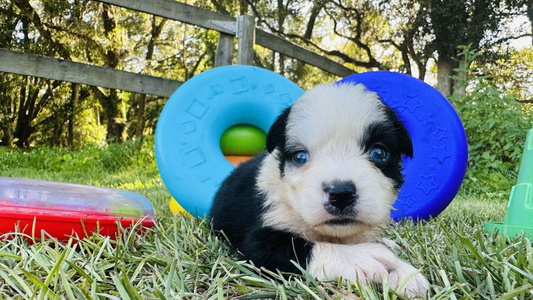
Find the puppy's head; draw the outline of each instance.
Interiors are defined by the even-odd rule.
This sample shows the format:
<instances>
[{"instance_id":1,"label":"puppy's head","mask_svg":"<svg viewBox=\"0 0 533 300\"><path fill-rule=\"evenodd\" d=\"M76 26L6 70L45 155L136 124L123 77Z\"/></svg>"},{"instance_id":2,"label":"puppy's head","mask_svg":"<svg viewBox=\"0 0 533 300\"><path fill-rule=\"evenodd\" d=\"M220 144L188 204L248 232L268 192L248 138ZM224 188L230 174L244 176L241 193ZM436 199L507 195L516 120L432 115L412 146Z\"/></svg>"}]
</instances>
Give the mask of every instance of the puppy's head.
<instances>
[{"instance_id":1,"label":"puppy's head","mask_svg":"<svg viewBox=\"0 0 533 300\"><path fill-rule=\"evenodd\" d=\"M271 128L267 137L267 150L272 154L265 160L258 178L258 188L266 194L264 221L267 225L302 233L317 239L347 239L382 226L388 222L391 207L403 181L401 170L402 155L413 156L412 144L408 133L393 111L384 104L375 93L366 90L363 85L343 84L320 85L308 91L280 115Z\"/></svg>"}]
</instances>

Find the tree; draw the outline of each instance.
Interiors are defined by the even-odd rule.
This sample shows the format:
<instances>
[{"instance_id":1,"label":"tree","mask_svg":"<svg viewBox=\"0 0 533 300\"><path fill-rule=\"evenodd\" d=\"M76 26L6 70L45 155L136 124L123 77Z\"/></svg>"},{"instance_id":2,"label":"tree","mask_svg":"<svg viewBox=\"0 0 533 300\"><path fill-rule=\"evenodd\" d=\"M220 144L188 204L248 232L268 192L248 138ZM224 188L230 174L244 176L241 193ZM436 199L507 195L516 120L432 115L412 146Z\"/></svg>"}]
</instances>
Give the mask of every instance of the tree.
<instances>
[{"instance_id":1,"label":"tree","mask_svg":"<svg viewBox=\"0 0 533 300\"><path fill-rule=\"evenodd\" d=\"M5 115L4 120L12 124L5 124L3 144L10 145L14 141L18 147L28 147L30 138L35 130L34 121L38 116L52 100L54 92L61 83L57 81L38 79L25 76L15 86L11 85L16 79L2 81L5 100L2 105ZM8 16L4 28L9 30L6 35L15 31L21 33L15 38L4 38L1 42L11 47L20 49L26 52L39 52L51 55L58 55L66 59L70 58L68 52L50 33L45 30L41 19L34 11L32 6L26 0L15 0L7 4L3 12ZM39 45L33 42L35 34L40 41ZM18 92L13 93L14 89Z\"/></svg>"},{"instance_id":2,"label":"tree","mask_svg":"<svg viewBox=\"0 0 533 300\"><path fill-rule=\"evenodd\" d=\"M95 65L165 77L184 81L201 71L213 65L217 35L197 27L171 22L144 14L88 0L31 1L27 0L0 0L0 47L16 51L32 53ZM122 91L7 74L0 79L0 145L11 145L15 140L18 147L30 147L34 142L73 147L88 138L96 138L103 127L107 141L123 141L128 134L142 136L147 125L147 132L153 132L164 99L145 95L134 95Z\"/></svg>"},{"instance_id":3,"label":"tree","mask_svg":"<svg viewBox=\"0 0 533 300\"><path fill-rule=\"evenodd\" d=\"M445 95L452 92L455 83L449 78L459 78L462 73L454 73L459 59L457 49L459 45L468 44L477 49L486 66L484 72L495 72L503 59L510 59L517 56L506 56L505 43L514 38L532 34L528 32L506 32L501 25L515 15L533 16L532 0L511 0L504 2L493 0L330 0L314 0L310 1L282 0L258 1L186 0L187 3L236 16L246 14L255 14L258 27L276 34L313 51L318 52L357 71L382 69L404 72L424 79L435 60L438 68L439 78L438 86ZM16 51L39 54L79 62L184 81L213 66L217 37L216 32L89 0L0 0L0 47ZM28 147L34 144L44 144L74 147L90 140L102 143L153 133L158 115L166 100L155 96L133 94L122 91L2 73L0 80L0 145L12 145L14 141L19 147ZM256 47L255 64L278 72L305 88L324 82L339 79L318 69L264 48ZM514 89L524 89L524 85L517 81L512 84ZM530 75L525 70L523 78Z\"/></svg>"},{"instance_id":4,"label":"tree","mask_svg":"<svg viewBox=\"0 0 533 300\"><path fill-rule=\"evenodd\" d=\"M165 24L166 20L162 19L158 21L154 15L151 19L151 27L149 41L146 49L145 62L144 72L150 74L152 69L151 64L153 58L157 40L158 40L162 32L163 27ZM135 132L135 136L142 139L143 135L145 126L145 119L147 95L143 94L138 97L137 122Z\"/></svg>"},{"instance_id":5,"label":"tree","mask_svg":"<svg viewBox=\"0 0 533 300\"><path fill-rule=\"evenodd\" d=\"M14 137L14 124L16 119L17 103L10 87L13 86L14 77L7 74L1 74L0 79L0 145L12 145ZM19 22L20 18L15 12L14 3L1 1L0 10L2 17L0 20L0 47L7 48L15 47L16 42L13 33Z\"/></svg>"},{"instance_id":6,"label":"tree","mask_svg":"<svg viewBox=\"0 0 533 300\"><path fill-rule=\"evenodd\" d=\"M486 33L491 32L497 32L506 15L505 11L506 7L502 6L500 0L421 0L420 5L425 8L431 21L430 26L435 37L432 43L437 56L436 62L437 66L437 89L446 96L452 95L453 87L453 82L452 77L454 69L458 67L458 56L459 52L458 47L462 45L471 45L472 48L479 49L483 46L482 41Z\"/></svg>"},{"instance_id":7,"label":"tree","mask_svg":"<svg viewBox=\"0 0 533 300\"><path fill-rule=\"evenodd\" d=\"M507 2L492 0L395 0L388 1L370 0L342 0L326 1L316 0L307 5L307 13L303 13L305 7L294 10L299 16L308 16L307 22L301 19L301 23L308 24L305 32L297 22L288 29L272 24L272 16L260 9L266 2L247 1L259 21L271 31L327 55L362 71L372 69L398 70L415 75L412 68L415 64L419 79L424 79L427 72L428 64L433 58L436 62L437 70L437 87L446 97L452 93L454 85L453 76L466 76L453 73L458 65L459 46L468 45L482 52L494 51L494 47L508 40L525 35L506 35L502 25L515 15L524 15L527 7L531 15L531 0L519 0ZM316 34L315 22L321 24L320 34ZM326 40L333 41L333 47L325 43ZM465 91L457 90L460 94ZM290 19L295 17L285 16Z\"/></svg>"}]
</instances>

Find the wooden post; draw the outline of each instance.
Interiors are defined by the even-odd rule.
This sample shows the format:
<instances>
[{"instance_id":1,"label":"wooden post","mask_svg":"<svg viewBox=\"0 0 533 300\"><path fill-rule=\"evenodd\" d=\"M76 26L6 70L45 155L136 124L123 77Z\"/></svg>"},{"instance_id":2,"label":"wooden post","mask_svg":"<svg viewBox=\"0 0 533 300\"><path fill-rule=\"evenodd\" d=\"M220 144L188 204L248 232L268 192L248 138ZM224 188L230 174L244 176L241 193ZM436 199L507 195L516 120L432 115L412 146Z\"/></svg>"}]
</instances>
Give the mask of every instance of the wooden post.
<instances>
[{"instance_id":1,"label":"wooden post","mask_svg":"<svg viewBox=\"0 0 533 300\"><path fill-rule=\"evenodd\" d=\"M234 44L233 46L233 39L234 39L233 35L224 33L219 31L219 36L216 50L215 59L215 67L223 66L232 64Z\"/></svg>"},{"instance_id":2,"label":"wooden post","mask_svg":"<svg viewBox=\"0 0 533 300\"><path fill-rule=\"evenodd\" d=\"M236 36L238 39L238 45L237 64L246 65L253 65L254 49L253 49L255 42L255 17L246 15L237 17L237 25Z\"/></svg>"}]
</instances>

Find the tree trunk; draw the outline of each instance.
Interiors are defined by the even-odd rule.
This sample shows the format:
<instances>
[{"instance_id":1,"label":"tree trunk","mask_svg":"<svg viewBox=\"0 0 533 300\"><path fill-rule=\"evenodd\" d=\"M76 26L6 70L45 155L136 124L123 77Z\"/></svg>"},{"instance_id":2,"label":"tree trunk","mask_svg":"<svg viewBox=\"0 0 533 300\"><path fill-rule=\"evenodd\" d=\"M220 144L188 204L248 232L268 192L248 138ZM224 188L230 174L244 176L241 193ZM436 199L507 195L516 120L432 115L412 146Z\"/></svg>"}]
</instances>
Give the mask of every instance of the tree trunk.
<instances>
[{"instance_id":1,"label":"tree trunk","mask_svg":"<svg viewBox=\"0 0 533 300\"><path fill-rule=\"evenodd\" d=\"M68 110L70 110L66 113L68 114L68 126L67 143L68 147L73 148L74 144L75 118L77 113L77 111L76 107L79 100L79 85L75 83L71 83L71 96Z\"/></svg>"},{"instance_id":2,"label":"tree trunk","mask_svg":"<svg viewBox=\"0 0 533 300\"><path fill-rule=\"evenodd\" d=\"M14 136L14 133L11 125L4 127L3 130L3 135L1 138L1 140L0 145L4 145L8 147L12 147L13 140Z\"/></svg>"},{"instance_id":3,"label":"tree trunk","mask_svg":"<svg viewBox=\"0 0 533 300\"><path fill-rule=\"evenodd\" d=\"M13 139L13 125L14 119L12 107L15 106L11 104L13 100L10 96L8 92L9 86L7 80L0 79L0 146L11 146Z\"/></svg>"},{"instance_id":4,"label":"tree trunk","mask_svg":"<svg viewBox=\"0 0 533 300\"><path fill-rule=\"evenodd\" d=\"M139 96L139 102L137 110L137 120L135 136L140 139L142 139L145 126L145 121L144 116L145 112L146 100L147 95L146 94L142 94L140 95Z\"/></svg>"},{"instance_id":5,"label":"tree trunk","mask_svg":"<svg viewBox=\"0 0 533 300\"><path fill-rule=\"evenodd\" d=\"M31 83L28 82L28 78L25 78L20 89L19 98L19 109L17 117L17 121L15 127L15 131L14 135L17 140L16 144L18 148L25 148L29 147L29 139L32 132L31 124L33 112L33 109L35 105L36 95L31 91L30 87Z\"/></svg>"},{"instance_id":6,"label":"tree trunk","mask_svg":"<svg viewBox=\"0 0 533 300\"><path fill-rule=\"evenodd\" d=\"M452 74L456 64L455 63L452 58L448 57L438 57L437 64L437 90L440 92L446 97L450 96L452 92L453 86Z\"/></svg>"},{"instance_id":7,"label":"tree trunk","mask_svg":"<svg viewBox=\"0 0 533 300\"><path fill-rule=\"evenodd\" d=\"M533 0L528 0L527 3L527 17L528 17L531 29L529 33L531 33L531 46L533 46Z\"/></svg>"},{"instance_id":8,"label":"tree trunk","mask_svg":"<svg viewBox=\"0 0 533 300\"><path fill-rule=\"evenodd\" d=\"M104 115L107 120L107 132L106 141L111 142L122 143L126 138L126 126L125 122L126 118L120 108L121 101L118 95L117 90L111 89L108 96L105 96L100 99L102 105L104 109Z\"/></svg>"},{"instance_id":9,"label":"tree trunk","mask_svg":"<svg viewBox=\"0 0 533 300\"><path fill-rule=\"evenodd\" d=\"M152 69L151 64L156 43L161 33L166 20L164 19L157 23L157 18L153 15L151 22L152 26L151 31L151 36L147 47L147 51L145 57L146 64L144 69L146 74L150 74ZM145 120L144 115L145 115L147 95L142 93L139 98L139 102L137 112L137 125L135 129L135 136L142 140L145 125Z\"/></svg>"},{"instance_id":10,"label":"tree trunk","mask_svg":"<svg viewBox=\"0 0 533 300\"><path fill-rule=\"evenodd\" d=\"M423 81L424 81L427 71L426 64L420 61L416 61L416 63L418 71L418 78Z\"/></svg>"},{"instance_id":11,"label":"tree trunk","mask_svg":"<svg viewBox=\"0 0 533 300\"><path fill-rule=\"evenodd\" d=\"M107 131L106 140L109 142L115 142L120 143L124 141L126 137L126 117L121 110L122 101L118 95L118 91L110 88L108 96L97 88L93 88L98 98L103 109L103 115L107 124ZM101 19L103 24L105 37L110 40L113 38L111 33L116 29L116 22L114 16L114 8L111 6L106 4L102 4ZM121 57L121 51L110 46L106 51L104 57L104 66L111 68L116 69L120 63Z\"/></svg>"},{"instance_id":12,"label":"tree trunk","mask_svg":"<svg viewBox=\"0 0 533 300\"><path fill-rule=\"evenodd\" d=\"M308 40L311 40L313 32L316 22L316 20L320 13L323 8L324 4L323 2L315 2L313 7L311 10L310 16L307 22L307 24L306 29L304 34L304 38Z\"/></svg>"}]
</instances>

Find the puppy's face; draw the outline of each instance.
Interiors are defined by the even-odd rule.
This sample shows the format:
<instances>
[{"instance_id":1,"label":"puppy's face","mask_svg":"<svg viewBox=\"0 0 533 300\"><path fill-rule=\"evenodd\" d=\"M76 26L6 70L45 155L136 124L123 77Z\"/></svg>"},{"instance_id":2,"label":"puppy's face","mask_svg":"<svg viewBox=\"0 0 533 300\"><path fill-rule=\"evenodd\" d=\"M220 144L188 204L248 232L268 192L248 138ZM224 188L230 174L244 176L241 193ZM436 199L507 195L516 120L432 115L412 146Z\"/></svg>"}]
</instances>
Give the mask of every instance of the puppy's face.
<instances>
[{"instance_id":1,"label":"puppy's face","mask_svg":"<svg viewBox=\"0 0 533 300\"><path fill-rule=\"evenodd\" d=\"M396 198L398 189L402 182L401 167L402 153L412 157L412 144L407 132L392 110L386 107L375 93L369 92L361 85L338 85L333 84L319 86L307 92L279 117L268 133L267 148L273 155L264 161L259 180L259 189L267 193L265 223L274 226L318 236L342 238L360 234L369 229L382 226L388 222L391 206Z\"/></svg>"}]
</instances>

